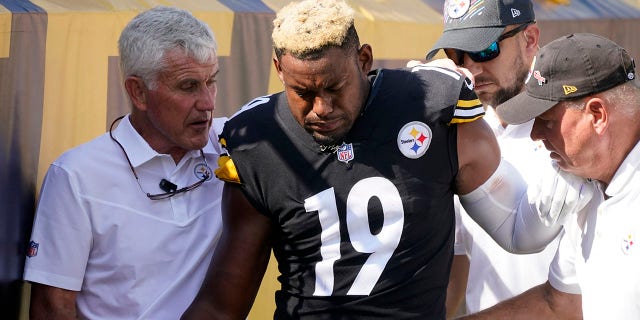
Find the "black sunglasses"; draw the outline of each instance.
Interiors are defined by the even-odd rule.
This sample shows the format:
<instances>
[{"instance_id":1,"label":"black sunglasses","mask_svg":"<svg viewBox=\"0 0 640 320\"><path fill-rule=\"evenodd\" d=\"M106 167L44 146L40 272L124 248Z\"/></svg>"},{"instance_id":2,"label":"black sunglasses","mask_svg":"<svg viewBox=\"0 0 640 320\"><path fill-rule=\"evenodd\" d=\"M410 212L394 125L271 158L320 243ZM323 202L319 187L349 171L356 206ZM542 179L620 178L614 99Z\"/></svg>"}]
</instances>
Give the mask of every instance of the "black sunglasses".
<instances>
[{"instance_id":1,"label":"black sunglasses","mask_svg":"<svg viewBox=\"0 0 640 320\"><path fill-rule=\"evenodd\" d=\"M486 62L494 59L499 56L500 52L500 48L499 43L503 40L514 36L525 29L529 25L534 22L528 22L517 27L503 34L487 48L481 51L473 52L469 52L458 50L454 50L456 60L455 61L457 64L462 65L463 59L464 54L466 54L475 62Z\"/></svg>"},{"instance_id":2,"label":"black sunglasses","mask_svg":"<svg viewBox=\"0 0 640 320\"><path fill-rule=\"evenodd\" d=\"M167 192L158 194L151 194L144 191L140 183L139 178L124 148L119 141L115 139L112 133L113 125L125 116L120 116L113 121L110 127L109 132L111 139L120 147L123 152L131 170L142 192L145 193L148 198L152 200L157 200L166 199L185 192L196 189L209 179L210 175L209 170L202 172L203 177L198 181L191 185L178 189L176 185L166 179L162 179L159 184L160 188ZM205 167L208 168L207 161L201 148L200 153Z\"/></svg>"}]
</instances>

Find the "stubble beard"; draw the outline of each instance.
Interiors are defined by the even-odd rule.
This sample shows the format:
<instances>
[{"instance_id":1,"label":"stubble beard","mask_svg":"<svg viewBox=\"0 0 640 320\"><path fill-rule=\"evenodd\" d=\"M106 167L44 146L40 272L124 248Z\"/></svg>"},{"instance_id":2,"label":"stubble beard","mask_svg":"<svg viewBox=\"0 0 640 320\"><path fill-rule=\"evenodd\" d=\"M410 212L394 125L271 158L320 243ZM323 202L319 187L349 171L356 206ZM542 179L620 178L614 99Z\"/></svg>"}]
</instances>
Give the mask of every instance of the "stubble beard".
<instances>
[{"instance_id":1,"label":"stubble beard","mask_svg":"<svg viewBox=\"0 0 640 320\"><path fill-rule=\"evenodd\" d=\"M498 90L488 104L494 108L510 99L521 92L524 87L524 83L530 69L523 63L522 56L518 55L514 63L516 71L516 77L514 82L512 85Z\"/></svg>"}]
</instances>

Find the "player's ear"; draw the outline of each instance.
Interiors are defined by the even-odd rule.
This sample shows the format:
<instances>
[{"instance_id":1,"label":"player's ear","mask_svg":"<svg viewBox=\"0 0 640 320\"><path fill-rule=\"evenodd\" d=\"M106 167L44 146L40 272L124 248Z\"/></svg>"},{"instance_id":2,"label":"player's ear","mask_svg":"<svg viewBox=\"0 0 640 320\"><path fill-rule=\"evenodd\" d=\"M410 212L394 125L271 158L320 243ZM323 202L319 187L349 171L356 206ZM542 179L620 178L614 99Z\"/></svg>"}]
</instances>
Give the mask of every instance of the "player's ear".
<instances>
[{"instance_id":1,"label":"player's ear","mask_svg":"<svg viewBox=\"0 0 640 320\"><path fill-rule=\"evenodd\" d=\"M276 57L273 58L273 63L275 68L277 72L277 74L281 82L284 83L282 71L279 59Z\"/></svg>"},{"instance_id":2,"label":"player's ear","mask_svg":"<svg viewBox=\"0 0 640 320\"><path fill-rule=\"evenodd\" d=\"M358 50L358 58L359 66L363 72L364 73L366 74L371 70L373 61L372 48L371 46L367 44L363 44Z\"/></svg>"}]
</instances>

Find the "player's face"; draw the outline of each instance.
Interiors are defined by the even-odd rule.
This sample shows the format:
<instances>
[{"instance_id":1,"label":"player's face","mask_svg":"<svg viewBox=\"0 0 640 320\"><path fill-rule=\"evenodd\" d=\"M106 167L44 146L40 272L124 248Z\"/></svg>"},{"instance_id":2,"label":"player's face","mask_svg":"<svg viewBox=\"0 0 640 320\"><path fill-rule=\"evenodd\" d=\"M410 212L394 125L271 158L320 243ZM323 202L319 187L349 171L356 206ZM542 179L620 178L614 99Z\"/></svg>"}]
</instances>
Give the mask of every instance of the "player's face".
<instances>
[{"instance_id":1,"label":"player's face","mask_svg":"<svg viewBox=\"0 0 640 320\"><path fill-rule=\"evenodd\" d=\"M147 125L141 134L157 152L172 154L183 154L188 150L196 150L205 146L209 139L209 129L211 124L217 90L215 77L218 72L218 59L214 56L204 63L200 63L179 51L172 51L166 55L167 68L159 74L153 88L143 88L146 92L144 102L141 106L144 110L144 115Z\"/></svg>"},{"instance_id":2,"label":"player's face","mask_svg":"<svg viewBox=\"0 0 640 320\"><path fill-rule=\"evenodd\" d=\"M372 57L370 46L364 44L358 52L349 53L339 48L329 48L319 59L309 60L300 60L288 54L283 55L279 60L274 61L279 76L284 85L287 98L293 116L313 137L319 144L327 145L340 144L358 117L366 101L370 86L366 76L370 69Z\"/></svg>"},{"instance_id":3,"label":"player's face","mask_svg":"<svg viewBox=\"0 0 640 320\"><path fill-rule=\"evenodd\" d=\"M532 140L541 140L550 152L550 157L558 164L560 168L566 171L587 178L591 177L587 174L596 163L593 163L596 158L591 151L595 141L592 132L591 119L586 111L574 108L567 108L565 102L560 102L550 109L536 118L531 133Z\"/></svg>"},{"instance_id":4,"label":"player's face","mask_svg":"<svg viewBox=\"0 0 640 320\"><path fill-rule=\"evenodd\" d=\"M495 107L508 100L522 91L532 60L535 54L531 51L526 49L527 44L521 32L515 36L505 39L499 42L500 50L500 54L494 59L484 62L474 62L467 54L463 55L463 59L459 62L473 74L475 79L475 85L474 90L483 104ZM445 51L449 57L454 57L453 51L447 49ZM512 26L505 29L508 31L516 27ZM535 26L530 26L526 28L532 28Z\"/></svg>"}]
</instances>

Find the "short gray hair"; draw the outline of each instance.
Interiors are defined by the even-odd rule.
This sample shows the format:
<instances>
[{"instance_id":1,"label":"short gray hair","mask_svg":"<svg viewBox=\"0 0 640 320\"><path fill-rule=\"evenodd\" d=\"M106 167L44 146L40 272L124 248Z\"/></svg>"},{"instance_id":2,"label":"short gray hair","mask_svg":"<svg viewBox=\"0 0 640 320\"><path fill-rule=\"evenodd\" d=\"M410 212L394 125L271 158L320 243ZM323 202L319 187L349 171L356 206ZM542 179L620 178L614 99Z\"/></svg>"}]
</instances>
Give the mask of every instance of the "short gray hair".
<instances>
[{"instance_id":1,"label":"short gray hair","mask_svg":"<svg viewBox=\"0 0 640 320\"><path fill-rule=\"evenodd\" d=\"M130 76L137 76L143 79L147 86L153 88L158 74L166 67L164 58L165 54L172 50L182 50L197 61L203 63L212 59L216 54L217 45L214 34L207 24L197 19L188 11L176 8L163 6L158 6L139 14L130 21L121 33L118 44L119 48L121 73L124 79Z\"/></svg>"},{"instance_id":2,"label":"short gray hair","mask_svg":"<svg viewBox=\"0 0 640 320\"><path fill-rule=\"evenodd\" d=\"M640 114L640 81L635 80L633 81L629 81L604 91L585 97L578 98L574 100L567 100L564 105L566 108L570 108L582 110L585 106L587 101L590 97L597 97L605 100L608 104L613 106L614 108L627 116L635 116Z\"/></svg>"}]
</instances>

